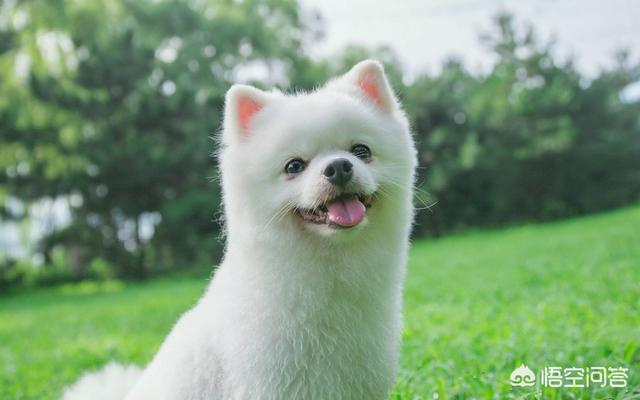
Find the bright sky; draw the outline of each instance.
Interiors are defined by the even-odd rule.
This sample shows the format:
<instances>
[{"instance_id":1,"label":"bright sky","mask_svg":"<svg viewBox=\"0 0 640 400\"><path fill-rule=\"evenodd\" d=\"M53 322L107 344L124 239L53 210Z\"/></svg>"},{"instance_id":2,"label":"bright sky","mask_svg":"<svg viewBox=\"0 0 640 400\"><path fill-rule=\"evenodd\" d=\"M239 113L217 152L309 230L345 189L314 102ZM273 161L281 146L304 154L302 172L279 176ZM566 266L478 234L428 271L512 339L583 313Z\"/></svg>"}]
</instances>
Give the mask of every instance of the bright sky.
<instances>
[{"instance_id":1,"label":"bright sky","mask_svg":"<svg viewBox=\"0 0 640 400\"><path fill-rule=\"evenodd\" d=\"M519 21L532 23L542 38L557 37L557 49L560 56L575 55L579 69L593 76L602 66L609 65L617 49L625 48L630 50L634 61L640 61L640 0L407 0L385 1L361 0L301 0L303 5L318 10L324 16L326 35L323 43L312 51L317 55L328 55L351 43L372 46L387 44L395 50L411 75L424 71L436 71L447 55L455 54L461 57L473 71L491 64L478 40L478 32L491 28L491 17L500 11L510 10Z\"/></svg>"}]
</instances>

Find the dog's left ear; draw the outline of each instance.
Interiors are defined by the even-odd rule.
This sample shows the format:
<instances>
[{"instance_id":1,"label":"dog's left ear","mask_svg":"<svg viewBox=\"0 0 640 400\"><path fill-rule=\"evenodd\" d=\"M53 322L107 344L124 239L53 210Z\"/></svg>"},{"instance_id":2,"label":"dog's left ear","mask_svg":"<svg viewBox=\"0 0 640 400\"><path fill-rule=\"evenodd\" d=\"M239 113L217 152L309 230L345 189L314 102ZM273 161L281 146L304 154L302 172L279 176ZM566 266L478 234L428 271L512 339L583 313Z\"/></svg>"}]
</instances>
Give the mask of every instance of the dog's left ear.
<instances>
[{"instance_id":1,"label":"dog's left ear","mask_svg":"<svg viewBox=\"0 0 640 400\"><path fill-rule=\"evenodd\" d=\"M378 61L372 60L366 60L358 63L340 79L350 86L350 92L355 92L358 96L375 105L389 114L400 107L385 75L383 67Z\"/></svg>"},{"instance_id":2,"label":"dog's left ear","mask_svg":"<svg viewBox=\"0 0 640 400\"><path fill-rule=\"evenodd\" d=\"M246 85L234 84L228 91L225 98L224 127L224 135L229 139L235 140L247 138L251 132L253 120L266 105L270 99L269 93L260 90L254 87Z\"/></svg>"}]
</instances>

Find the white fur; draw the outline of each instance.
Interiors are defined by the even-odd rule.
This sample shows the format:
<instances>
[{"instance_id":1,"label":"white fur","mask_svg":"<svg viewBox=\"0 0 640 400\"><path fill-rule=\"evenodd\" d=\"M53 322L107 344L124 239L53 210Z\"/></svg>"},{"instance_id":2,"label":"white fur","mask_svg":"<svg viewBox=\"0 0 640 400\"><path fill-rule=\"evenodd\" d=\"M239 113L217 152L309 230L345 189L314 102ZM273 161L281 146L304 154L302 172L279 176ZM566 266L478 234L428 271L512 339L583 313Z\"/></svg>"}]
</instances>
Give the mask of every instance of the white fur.
<instances>
[{"instance_id":1,"label":"white fur","mask_svg":"<svg viewBox=\"0 0 640 400\"><path fill-rule=\"evenodd\" d=\"M401 327L401 296L412 216L412 191L416 154L406 118L390 88L380 65L373 61L363 61L344 76L311 93L289 95L236 85L227 94L224 131L220 153L227 235L226 254L209 287L197 305L182 316L125 400L293 399L384 399L393 386L398 364ZM335 194L320 172L327 162L337 157L346 157L354 164L354 178L349 190L379 194L363 221L352 229L338 229L306 223L286 206L308 207ZM68 392L64 400L95 399L111 385L123 388L128 384L85 378ZM237 103L245 96L261 106L245 128L238 121ZM357 85L364 73L373 76L381 91L381 101L374 102ZM286 161L294 156L309 161L306 170L292 180L282 172ZM372 149L373 161L367 164L348 152L355 143L364 143ZM80 395L79 389L87 390L91 381L95 395Z\"/></svg>"},{"instance_id":2,"label":"white fur","mask_svg":"<svg viewBox=\"0 0 640 400\"><path fill-rule=\"evenodd\" d=\"M91 373L85 373L71 388L67 389L63 395L64 400L104 400L123 399L127 393L132 388L139 378L142 372L140 368L136 366L124 366L112 362L103 367L100 371Z\"/></svg>"}]
</instances>

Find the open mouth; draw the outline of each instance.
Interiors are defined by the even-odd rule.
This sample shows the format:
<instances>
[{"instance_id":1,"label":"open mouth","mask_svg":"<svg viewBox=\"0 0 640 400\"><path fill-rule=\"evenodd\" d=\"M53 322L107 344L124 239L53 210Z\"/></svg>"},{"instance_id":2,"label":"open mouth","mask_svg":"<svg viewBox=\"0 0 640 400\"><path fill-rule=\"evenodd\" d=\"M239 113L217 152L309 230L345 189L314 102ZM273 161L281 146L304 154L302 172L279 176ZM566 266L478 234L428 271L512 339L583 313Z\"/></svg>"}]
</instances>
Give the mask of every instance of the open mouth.
<instances>
[{"instance_id":1,"label":"open mouth","mask_svg":"<svg viewBox=\"0 0 640 400\"><path fill-rule=\"evenodd\" d=\"M296 210L304 221L316 224L339 228L350 228L359 224L364 219L367 209L371 206L373 195L349 194L344 194L326 202L315 209L302 209Z\"/></svg>"}]
</instances>

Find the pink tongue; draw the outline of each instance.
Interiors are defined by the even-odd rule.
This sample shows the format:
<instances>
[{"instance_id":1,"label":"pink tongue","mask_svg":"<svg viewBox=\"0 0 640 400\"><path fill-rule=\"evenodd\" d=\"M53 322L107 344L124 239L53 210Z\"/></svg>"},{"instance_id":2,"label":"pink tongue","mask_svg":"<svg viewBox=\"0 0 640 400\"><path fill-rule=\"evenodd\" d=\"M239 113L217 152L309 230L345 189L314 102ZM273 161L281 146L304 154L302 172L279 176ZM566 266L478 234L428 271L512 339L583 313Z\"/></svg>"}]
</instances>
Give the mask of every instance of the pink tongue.
<instances>
[{"instance_id":1,"label":"pink tongue","mask_svg":"<svg viewBox=\"0 0 640 400\"><path fill-rule=\"evenodd\" d=\"M337 225L344 227L351 227L356 225L363 220L365 213L365 207L362 202L359 201L357 197L353 196L354 197L343 198L339 198L326 205L327 206L329 221Z\"/></svg>"}]
</instances>

